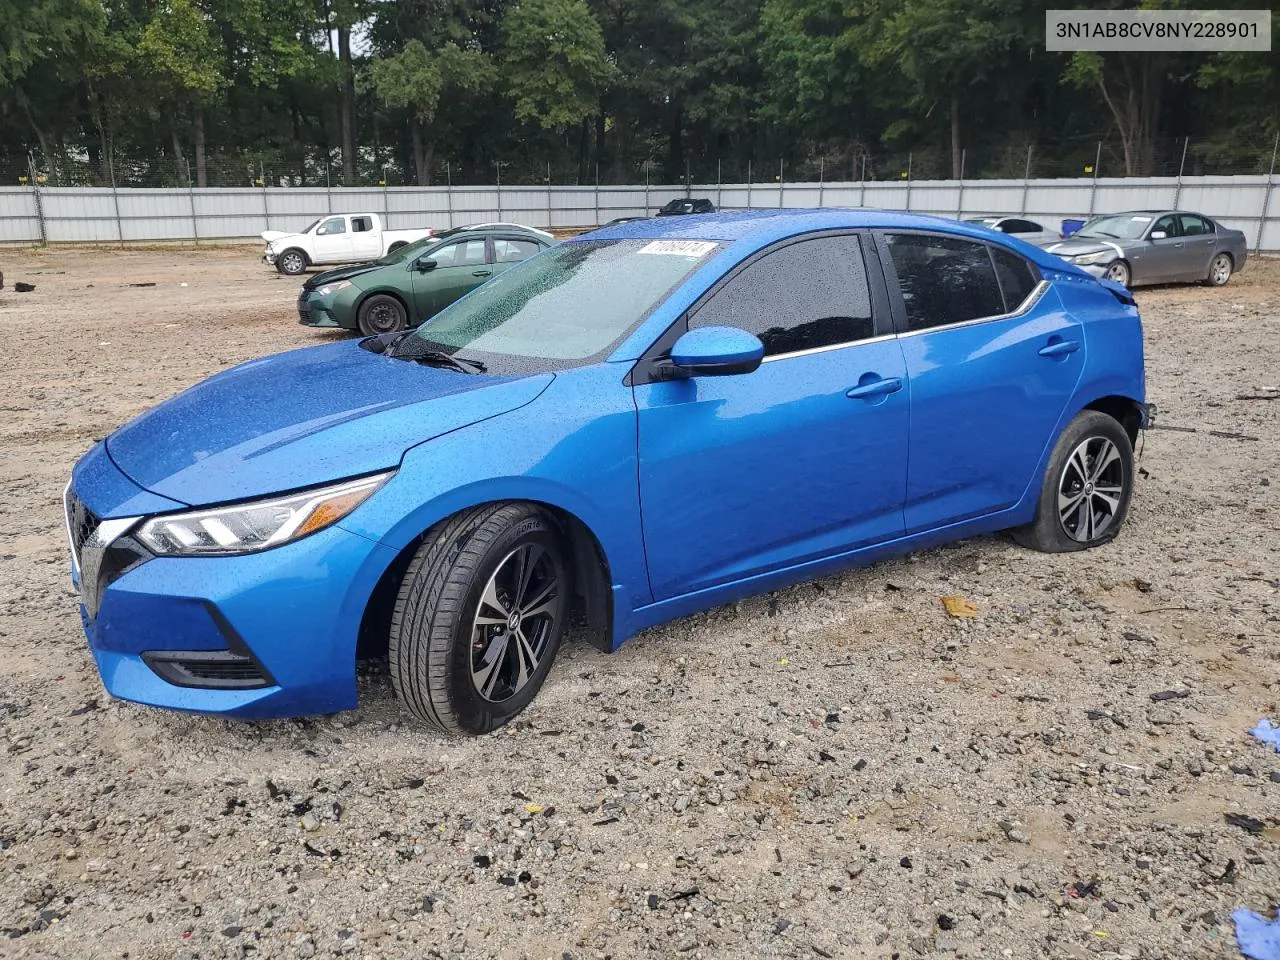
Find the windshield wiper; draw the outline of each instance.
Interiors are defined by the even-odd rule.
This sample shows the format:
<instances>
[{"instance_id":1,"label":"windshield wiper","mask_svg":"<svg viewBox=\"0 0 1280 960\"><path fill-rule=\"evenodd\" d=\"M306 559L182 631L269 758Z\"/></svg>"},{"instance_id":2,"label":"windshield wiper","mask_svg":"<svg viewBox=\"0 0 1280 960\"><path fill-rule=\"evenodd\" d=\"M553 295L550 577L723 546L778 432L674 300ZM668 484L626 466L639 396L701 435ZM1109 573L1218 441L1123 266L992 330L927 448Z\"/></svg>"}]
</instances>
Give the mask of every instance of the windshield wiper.
<instances>
[{"instance_id":1,"label":"windshield wiper","mask_svg":"<svg viewBox=\"0 0 1280 960\"><path fill-rule=\"evenodd\" d=\"M487 368L485 364L480 361L456 356L442 351L430 350L427 351L393 355L398 358L433 366L444 366L464 373L475 374L484 373Z\"/></svg>"}]
</instances>

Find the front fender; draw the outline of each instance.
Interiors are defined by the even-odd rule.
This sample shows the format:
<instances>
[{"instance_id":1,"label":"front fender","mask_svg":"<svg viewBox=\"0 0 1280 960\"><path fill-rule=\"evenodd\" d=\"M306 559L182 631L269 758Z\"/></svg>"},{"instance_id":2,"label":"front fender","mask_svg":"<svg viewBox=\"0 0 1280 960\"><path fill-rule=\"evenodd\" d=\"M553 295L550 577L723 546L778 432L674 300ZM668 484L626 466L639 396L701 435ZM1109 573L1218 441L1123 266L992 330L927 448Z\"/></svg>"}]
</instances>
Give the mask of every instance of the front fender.
<instances>
[{"instance_id":1,"label":"front fender","mask_svg":"<svg viewBox=\"0 0 1280 960\"><path fill-rule=\"evenodd\" d=\"M622 384L624 366L603 364L559 374L543 394L526 406L428 441L407 451L397 474L375 495L341 523L347 529L401 551L437 522L461 511L490 502L510 500L537 501L574 515L594 534L606 557L618 601L634 608L651 602L641 534L636 455L636 413L630 390Z\"/></svg>"}]
</instances>

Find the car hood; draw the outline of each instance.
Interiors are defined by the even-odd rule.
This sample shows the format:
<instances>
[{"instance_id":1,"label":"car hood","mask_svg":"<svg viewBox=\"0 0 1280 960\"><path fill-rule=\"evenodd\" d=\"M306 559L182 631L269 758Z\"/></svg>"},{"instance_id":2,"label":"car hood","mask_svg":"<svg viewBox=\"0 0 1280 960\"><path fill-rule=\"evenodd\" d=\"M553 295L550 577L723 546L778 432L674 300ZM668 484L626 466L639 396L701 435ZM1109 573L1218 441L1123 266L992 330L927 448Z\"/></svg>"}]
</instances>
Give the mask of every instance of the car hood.
<instances>
[{"instance_id":1,"label":"car hood","mask_svg":"<svg viewBox=\"0 0 1280 960\"><path fill-rule=\"evenodd\" d=\"M185 504L201 505L252 498L394 468L407 449L430 439L523 406L537 397L555 377L552 373L517 379L469 374L383 357L350 342L306 348L241 364L196 385L130 422L107 438L107 452L121 471L142 488Z\"/></svg>"},{"instance_id":2,"label":"car hood","mask_svg":"<svg viewBox=\"0 0 1280 960\"><path fill-rule=\"evenodd\" d=\"M348 280L382 268L384 266L370 262L345 266L329 270L310 276L304 283L304 289L315 289L328 283L344 280Z\"/></svg>"},{"instance_id":3,"label":"car hood","mask_svg":"<svg viewBox=\"0 0 1280 960\"><path fill-rule=\"evenodd\" d=\"M281 239L294 236L298 236L298 234L288 232L267 230L260 233L261 238L268 244Z\"/></svg>"},{"instance_id":4,"label":"car hood","mask_svg":"<svg viewBox=\"0 0 1280 960\"><path fill-rule=\"evenodd\" d=\"M1128 241L1085 238L1071 238L1047 244L1044 249L1048 252L1064 258L1079 256L1104 251L1108 251L1118 256L1122 254Z\"/></svg>"}]
</instances>

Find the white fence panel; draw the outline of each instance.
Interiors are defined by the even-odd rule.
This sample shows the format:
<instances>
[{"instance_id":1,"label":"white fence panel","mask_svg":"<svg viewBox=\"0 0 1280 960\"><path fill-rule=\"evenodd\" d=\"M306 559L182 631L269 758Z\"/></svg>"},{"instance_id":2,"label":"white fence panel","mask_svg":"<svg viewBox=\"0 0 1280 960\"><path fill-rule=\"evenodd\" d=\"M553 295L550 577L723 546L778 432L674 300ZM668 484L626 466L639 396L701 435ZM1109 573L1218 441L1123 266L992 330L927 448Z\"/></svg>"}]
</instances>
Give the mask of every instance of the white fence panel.
<instances>
[{"instance_id":1,"label":"white fence panel","mask_svg":"<svg viewBox=\"0 0 1280 960\"><path fill-rule=\"evenodd\" d=\"M1260 241L1263 250L1280 251L1280 179L1270 185L1264 176L1202 176L1185 178L1022 180L798 182L735 183L682 185L468 186L329 188L250 187L211 189L0 188L0 242L126 242L158 240L207 241L253 238L265 229L296 231L329 213L377 213L391 229L446 228L485 221L516 221L543 228L589 227L619 217L651 215L669 200L688 195L709 198L723 210L829 207L876 207L949 216L1024 215L1056 230L1064 219L1122 210L1176 207L1199 210L1245 232L1252 247Z\"/></svg>"}]
</instances>

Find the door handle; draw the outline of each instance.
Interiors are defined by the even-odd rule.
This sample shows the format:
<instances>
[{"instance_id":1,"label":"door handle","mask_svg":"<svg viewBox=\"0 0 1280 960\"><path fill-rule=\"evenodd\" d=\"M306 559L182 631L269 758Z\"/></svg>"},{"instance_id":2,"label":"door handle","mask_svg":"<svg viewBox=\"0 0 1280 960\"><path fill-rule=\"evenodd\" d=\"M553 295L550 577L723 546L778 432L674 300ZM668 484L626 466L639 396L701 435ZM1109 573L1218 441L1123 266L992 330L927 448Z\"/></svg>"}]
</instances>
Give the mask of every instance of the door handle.
<instances>
[{"instance_id":1,"label":"door handle","mask_svg":"<svg viewBox=\"0 0 1280 960\"><path fill-rule=\"evenodd\" d=\"M1079 342L1072 340L1058 340L1043 347L1038 351L1039 355L1045 357L1055 357L1064 356L1076 352L1079 348Z\"/></svg>"},{"instance_id":2,"label":"door handle","mask_svg":"<svg viewBox=\"0 0 1280 960\"><path fill-rule=\"evenodd\" d=\"M899 391L902 387L902 379L894 377L879 379L864 383L850 389L846 393L846 397L853 399L865 399L885 396Z\"/></svg>"},{"instance_id":3,"label":"door handle","mask_svg":"<svg viewBox=\"0 0 1280 960\"><path fill-rule=\"evenodd\" d=\"M490 276L492 271L488 270L478 270L473 272L473 277L485 277Z\"/></svg>"}]
</instances>

